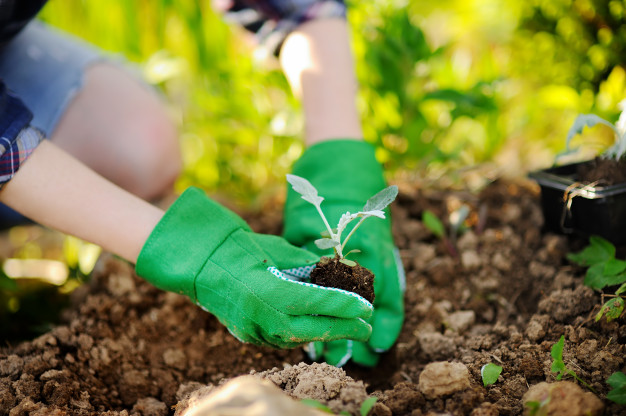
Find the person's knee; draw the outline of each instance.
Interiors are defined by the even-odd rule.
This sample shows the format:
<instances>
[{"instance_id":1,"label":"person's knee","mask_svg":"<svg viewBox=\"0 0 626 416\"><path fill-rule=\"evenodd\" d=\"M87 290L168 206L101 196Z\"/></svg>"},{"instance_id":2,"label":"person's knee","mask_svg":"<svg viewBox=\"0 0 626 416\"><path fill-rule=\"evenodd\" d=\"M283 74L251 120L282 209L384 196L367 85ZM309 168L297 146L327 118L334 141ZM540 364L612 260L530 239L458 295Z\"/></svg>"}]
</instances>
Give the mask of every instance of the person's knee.
<instances>
[{"instance_id":1,"label":"person's knee","mask_svg":"<svg viewBox=\"0 0 626 416\"><path fill-rule=\"evenodd\" d=\"M120 184L130 191L142 198L149 200L156 199L171 191L174 183L182 171L182 162L178 132L174 122L162 111L152 111L139 113L129 123L127 135L132 142L132 147L137 147L127 154L131 159L126 161L131 167L133 174L125 178L126 183Z\"/></svg>"},{"instance_id":2,"label":"person's knee","mask_svg":"<svg viewBox=\"0 0 626 416\"><path fill-rule=\"evenodd\" d=\"M176 123L170 115L166 104L156 92L117 66L105 63L99 63L87 68L84 86L68 107L55 130L52 140L94 170L119 186L144 199L156 199L170 191L182 168Z\"/></svg>"}]
</instances>

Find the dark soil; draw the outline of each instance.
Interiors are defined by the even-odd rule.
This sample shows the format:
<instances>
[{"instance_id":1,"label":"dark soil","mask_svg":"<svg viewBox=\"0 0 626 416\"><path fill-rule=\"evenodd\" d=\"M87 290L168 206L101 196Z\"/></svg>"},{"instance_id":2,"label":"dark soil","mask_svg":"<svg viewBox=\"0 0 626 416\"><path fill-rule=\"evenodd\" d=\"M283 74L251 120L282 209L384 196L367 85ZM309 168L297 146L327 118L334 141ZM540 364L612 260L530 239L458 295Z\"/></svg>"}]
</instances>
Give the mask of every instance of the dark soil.
<instances>
[{"instance_id":1,"label":"dark soil","mask_svg":"<svg viewBox=\"0 0 626 416\"><path fill-rule=\"evenodd\" d=\"M607 186L614 185L626 182L626 159L615 160L598 157L589 162L581 164L578 169L579 181L585 183L596 183L600 186Z\"/></svg>"},{"instance_id":2,"label":"dark soil","mask_svg":"<svg viewBox=\"0 0 626 416\"><path fill-rule=\"evenodd\" d=\"M568 263L566 253L580 249L586 242L543 232L537 185L526 182L495 182L478 195L462 191L424 189L402 183L397 201L391 206L395 237L406 269L405 324L396 344L373 370L350 365L334 372L327 366L311 366L303 349L275 350L240 343L212 316L179 295L163 292L136 277L131 266L111 256L102 256L89 284L74 291L72 305L64 314L63 323L37 339L0 348L0 415L167 415L191 391L210 384L216 386L236 376L252 373L266 377L292 397L311 397L355 414L355 403L343 398L345 389L360 386L379 399L371 414L382 415L523 415L523 397L552 397L550 403L556 410L558 397L566 397L569 403L589 403L596 410L604 406L604 415L626 415L626 408L605 400L609 387L605 381L615 371L626 371L626 317L609 322L593 320L602 302L601 295L582 285L585 270ZM471 208L466 230L455 240L456 256L422 224L421 215L427 208L443 219L463 203ZM564 363L597 392L587 394L584 387L556 384L549 350L564 335ZM266 208L261 216L246 216L255 231L279 233L280 210ZM490 362L504 367L496 383L486 387L482 384L481 367ZM303 388L309 373L323 373L325 380L313 388ZM565 407L573 416L574 406ZM323 399L312 393L326 393Z\"/></svg>"},{"instance_id":3,"label":"dark soil","mask_svg":"<svg viewBox=\"0 0 626 416\"><path fill-rule=\"evenodd\" d=\"M311 282L320 286L338 288L358 294L373 304L375 298L374 287L374 275L367 269L358 264L351 266L341 262L338 256L333 257L335 258L322 257L316 268L312 271L310 276Z\"/></svg>"}]
</instances>

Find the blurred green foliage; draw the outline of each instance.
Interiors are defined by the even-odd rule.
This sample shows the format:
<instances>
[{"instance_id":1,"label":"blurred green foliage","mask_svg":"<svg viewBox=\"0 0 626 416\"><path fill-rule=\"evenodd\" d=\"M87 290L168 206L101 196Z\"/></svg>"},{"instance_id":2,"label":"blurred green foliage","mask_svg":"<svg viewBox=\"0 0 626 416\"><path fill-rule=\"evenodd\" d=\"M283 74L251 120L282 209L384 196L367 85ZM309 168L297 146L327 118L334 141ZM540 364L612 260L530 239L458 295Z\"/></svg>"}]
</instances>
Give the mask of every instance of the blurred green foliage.
<instances>
[{"instance_id":1,"label":"blurred green foliage","mask_svg":"<svg viewBox=\"0 0 626 416\"><path fill-rule=\"evenodd\" d=\"M352 40L360 83L359 104L363 118L365 139L377 146L377 155L391 173L398 171L435 179L485 162L494 165L498 173L522 174L552 164L555 154L563 149L566 131L578 112L594 112L614 122L626 90L624 0L444 0L435 3L427 0L376 0L350 3L349 21L353 30ZM284 176L303 150L301 138L302 122L298 101L294 100L276 62L256 52L248 34L238 27L226 24L208 0L112 1L69 0L48 2L41 18L138 64L148 80L162 88L181 124L181 141L185 158L185 172L178 187L195 185L249 202L273 193L284 184ZM601 131L592 136L603 146L611 138L610 133Z\"/></svg>"},{"instance_id":2,"label":"blurred green foliage","mask_svg":"<svg viewBox=\"0 0 626 416\"><path fill-rule=\"evenodd\" d=\"M520 32L526 32L530 34L551 34L549 42L556 60L572 68L568 72L556 65L552 81L566 82L578 89L588 89L597 92L601 83L607 78L615 66L620 66L624 64L626 49L626 28L623 24L626 11L626 3L617 0L555 1L534 0L520 21Z\"/></svg>"},{"instance_id":3,"label":"blurred green foliage","mask_svg":"<svg viewBox=\"0 0 626 416\"><path fill-rule=\"evenodd\" d=\"M101 250L96 246L45 228L34 225L22 225L0 232L0 279L0 345L6 345L37 336L49 330L60 321L60 312L69 305L70 293L85 282L94 267L95 262Z\"/></svg>"}]
</instances>

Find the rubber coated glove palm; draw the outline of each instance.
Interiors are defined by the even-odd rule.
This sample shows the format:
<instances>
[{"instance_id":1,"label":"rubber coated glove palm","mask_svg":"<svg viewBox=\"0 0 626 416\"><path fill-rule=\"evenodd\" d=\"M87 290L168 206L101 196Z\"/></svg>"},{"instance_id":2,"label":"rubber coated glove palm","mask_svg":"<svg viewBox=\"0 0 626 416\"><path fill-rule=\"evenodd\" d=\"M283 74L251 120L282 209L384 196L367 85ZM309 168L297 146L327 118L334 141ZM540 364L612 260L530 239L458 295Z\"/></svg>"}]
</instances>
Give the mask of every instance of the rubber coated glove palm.
<instances>
[{"instance_id":1,"label":"rubber coated glove palm","mask_svg":"<svg viewBox=\"0 0 626 416\"><path fill-rule=\"evenodd\" d=\"M372 305L355 295L345 291L333 290L285 278L279 270L290 269L296 274L310 270L318 259L316 255L291 245L281 237L254 233L240 217L206 197L198 188L189 188L172 205L150 235L139 256L136 267L137 273L159 288L187 295L200 306L211 312L239 339L245 342L278 348L291 348L312 341L328 341L346 338L360 340L368 340L372 328L363 320L371 317Z\"/></svg>"},{"instance_id":2,"label":"rubber coated glove palm","mask_svg":"<svg viewBox=\"0 0 626 416\"><path fill-rule=\"evenodd\" d=\"M339 366L351 359L360 365L373 366L377 364L380 352L388 351L397 339L404 319L403 303L404 271L392 238L389 214L386 219L371 218L365 221L350 239L343 253L358 248L361 252L350 257L375 274L374 285L375 290L374 313L370 320L373 330L371 337L367 343L341 340L328 343L316 343L309 347L309 353L313 359L323 358L328 363ZM332 227L345 211L355 212L360 211L368 199L386 186L381 166L375 158L373 149L368 143L352 140L333 140L317 144L308 149L294 166L293 173L309 180L324 198L321 207ZM299 194L289 188L285 208L285 238L294 245L303 246L317 253L322 253L313 244L325 227L314 206L301 199ZM327 251L325 255L332 255L332 251Z\"/></svg>"}]
</instances>

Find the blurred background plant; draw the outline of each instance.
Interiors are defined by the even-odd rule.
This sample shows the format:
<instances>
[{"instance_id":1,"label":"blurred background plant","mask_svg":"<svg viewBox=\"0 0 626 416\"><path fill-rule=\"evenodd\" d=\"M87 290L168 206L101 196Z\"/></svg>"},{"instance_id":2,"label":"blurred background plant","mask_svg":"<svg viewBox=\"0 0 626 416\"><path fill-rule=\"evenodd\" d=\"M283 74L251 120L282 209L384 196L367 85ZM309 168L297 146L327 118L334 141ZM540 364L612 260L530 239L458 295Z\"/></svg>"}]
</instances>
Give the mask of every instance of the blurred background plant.
<instances>
[{"instance_id":1,"label":"blurred background plant","mask_svg":"<svg viewBox=\"0 0 626 416\"><path fill-rule=\"evenodd\" d=\"M376 146L378 159L385 164L389 177L429 184L477 186L504 175L523 176L529 171L550 166L564 146L567 130L578 113L593 112L613 122L619 114L617 103L625 97L626 0L372 0L362 2L350 1L349 18L360 86L358 104L364 120L365 139ZM303 150L301 134L303 124L298 103L292 96L275 60L260 51L246 32L226 22L212 9L210 0L110 0L104 3L91 0L50 0L40 15L42 19L132 63L145 79L162 90L179 122L185 167L177 189L195 185L254 211L282 197L285 175ZM66 282L60 285L68 291L86 276L97 248L63 237L61 246L74 246L74 251L31 249L40 241L27 226L26 238L11 237L11 231L0 236L5 248L0 254L4 275L0 276L2 319L8 319L20 309L14 279L5 279L10 258L54 260L66 266ZM589 145L576 157L585 158L610 143L612 132L596 128L583 136ZM82 271L78 258L84 257Z\"/></svg>"}]
</instances>

